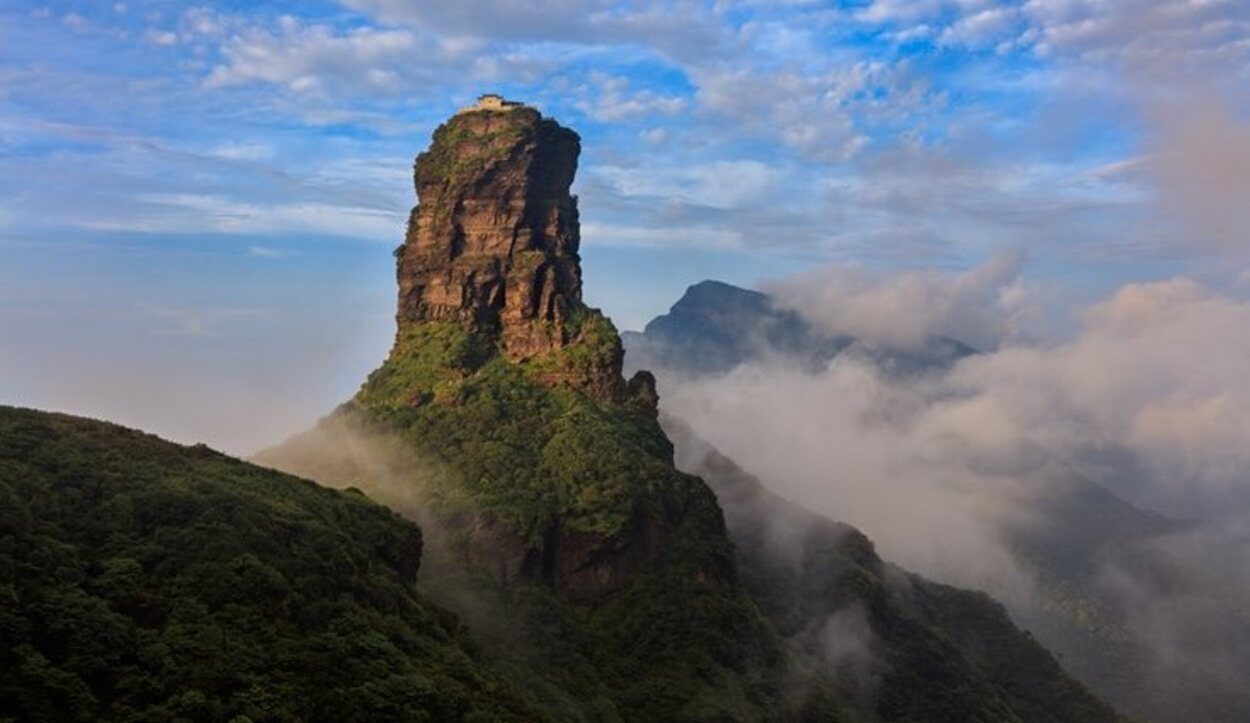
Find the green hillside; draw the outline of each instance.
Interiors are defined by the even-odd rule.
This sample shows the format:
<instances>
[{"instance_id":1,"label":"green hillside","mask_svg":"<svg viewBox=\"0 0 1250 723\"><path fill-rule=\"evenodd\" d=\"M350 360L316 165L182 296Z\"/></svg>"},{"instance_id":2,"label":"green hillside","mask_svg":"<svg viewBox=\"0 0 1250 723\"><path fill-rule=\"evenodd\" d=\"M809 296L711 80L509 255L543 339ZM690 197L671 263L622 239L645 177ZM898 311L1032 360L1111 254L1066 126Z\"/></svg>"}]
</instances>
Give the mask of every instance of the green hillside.
<instances>
[{"instance_id":1,"label":"green hillside","mask_svg":"<svg viewBox=\"0 0 1250 723\"><path fill-rule=\"evenodd\" d=\"M414 591L423 542L418 527L354 492L341 492L235 460L202 447L184 447L111 424L0 406L0 721L234 721L535 720L511 689L483 667L451 615L427 602Z\"/></svg>"},{"instance_id":2,"label":"green hillside","mask_svg":"<svg viewBox=\"0 0 1250 723\"><path fill-rule=\"evenodd\" d=\"M422 518L425 528L440 531L427 559L438 574L426 586L450 606L468 590L474 600L463 612L474 633L527 690L538 690L557 718L589 720L781 720L783 661L776 639L738 583L732 551L715 497L702 481L674 469L671 446L652 414L632 401L604 401L564 386L551 387L535 381L531 367L494 356L479 367L453 366L439 385L440 402L395 405L377 391L397 378L428 379L435 376L408 372L424 359L401 345L356 397L311 433L261 455L258 460L338 486L359 486L379 500ZM436 393L416 380L397 396L409 398ZM392 460L388 470L369 465L381 457ZM508 619L510 629L499 630L498 619Z\"/></svg>"}]
</instances>

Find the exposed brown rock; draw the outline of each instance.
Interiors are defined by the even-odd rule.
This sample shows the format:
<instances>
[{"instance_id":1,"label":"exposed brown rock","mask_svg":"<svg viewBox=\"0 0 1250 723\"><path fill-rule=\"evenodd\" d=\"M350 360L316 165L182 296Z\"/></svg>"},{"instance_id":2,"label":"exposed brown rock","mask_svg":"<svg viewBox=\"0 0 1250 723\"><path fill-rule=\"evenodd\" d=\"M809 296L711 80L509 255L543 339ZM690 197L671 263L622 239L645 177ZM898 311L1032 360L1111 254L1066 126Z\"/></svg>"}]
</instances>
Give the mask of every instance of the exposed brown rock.
<instances>
[{"instance_id":1,"label":"exposed brown rock","mask_svg":"<svg viewBox=\"0 0 1250 723\"><path fill-rule=\"evenodd\" d=\"M655 412L654 379L627 385L621 374L624 352L615 329L598 310L587 307L582 300L578 203L570 192L580 153L580 136L529 107L489 96L496 101L461 110L436 130L430 148L415 159L414 178L419 204L412 210L404 244L397 250L398 304L397 320L401 336L408 325L436 322L458 323L511 360L530 363L533 378L550 385L569 385L599 399L639 401ZM577 360L561 353L578 345Z\"/></svg>"},{"instance_id":2,"label":"exposed brown rock","mask_svg":"<svg viewBox=\"0 0 1250 723\"><path fill-rule=\"evenodd\" d=\"M510 359L528 359L566 346L573 340L567 323L572 313L582 311L577 198L569 193L580 152L579 135L525 106L502 110L478 110L458 113L436 131L432 146L415 160L415 184L420 203L412 211L405 243L398 255L399 325L427 321L455 321L490 336Z\"/></svg>"}]
</instances>

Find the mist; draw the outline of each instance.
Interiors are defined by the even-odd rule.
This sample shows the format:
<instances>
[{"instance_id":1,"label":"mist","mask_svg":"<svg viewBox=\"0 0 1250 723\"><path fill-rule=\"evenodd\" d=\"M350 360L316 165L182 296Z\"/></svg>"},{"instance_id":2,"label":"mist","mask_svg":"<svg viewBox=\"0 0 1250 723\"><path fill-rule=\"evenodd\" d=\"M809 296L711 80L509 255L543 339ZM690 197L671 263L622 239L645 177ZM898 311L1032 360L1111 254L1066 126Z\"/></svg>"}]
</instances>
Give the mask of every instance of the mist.
<instances>
[{"instance_id":1,"label":"mist","mask_svg":"<svg viewBox=\"0 0 1250 723\"><path fill-rule=\"evenodd\" d=\"M946 336L982 349L950 365L902 375L867 356L845 352L815 371L770 348L721 377L692 377L659 369L661 406L780 494L812 510L857 526L876 542L883 557L943 582L987 590L1025 619L1053 594L1053 571L1021 550L1033 539L1044 548L1087 545L1059 563L1087 592L1151 648L1148 674L1175 686L1235 686L1250 664L1245 602L1250 599L1250 381L1245 372L1250 353L1250 302L1187 277L1129 285L1077 312L1075 327L1058 338L1042 327L1041 298L1030 289L1019 254L995 256L968 272L913 271L890 274L840 266L778 282L766 290L823 332L906 349ZM1131 534L1112 532L1122 517L1142 529ZM1138 509L1099 498L1107 489Z\"/></svg>"}]
</instances>

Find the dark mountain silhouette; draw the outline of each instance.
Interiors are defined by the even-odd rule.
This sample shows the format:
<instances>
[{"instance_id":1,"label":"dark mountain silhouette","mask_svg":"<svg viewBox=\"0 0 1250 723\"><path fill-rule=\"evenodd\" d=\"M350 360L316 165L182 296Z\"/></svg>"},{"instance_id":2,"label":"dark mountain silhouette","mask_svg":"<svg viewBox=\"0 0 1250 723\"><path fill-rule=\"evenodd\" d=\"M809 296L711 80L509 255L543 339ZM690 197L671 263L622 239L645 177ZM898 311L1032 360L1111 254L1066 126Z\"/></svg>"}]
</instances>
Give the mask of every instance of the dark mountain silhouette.
<instances>
[{"instance_id":1,"label":"dark mountain silhouette","mask_svg":"<svg viewBox=\"0 0 1250 723\"><path fill-rule=\"evenodd\" d=\"M660 369L680 375L721 374L747 362L768 358L781 359L808 369L819 369L841 353L865 358L893 373L920 373L948 366L956 360L976 351L955 339L933 336L918 348L904 349L877 345L845 335L830 335L820 332L793 310L780 307L767 295L709 279L689 287L668 313L651 320L641 332L625 332L621 335L626 351L626 369Z\"/></svg>"}]
</instances>

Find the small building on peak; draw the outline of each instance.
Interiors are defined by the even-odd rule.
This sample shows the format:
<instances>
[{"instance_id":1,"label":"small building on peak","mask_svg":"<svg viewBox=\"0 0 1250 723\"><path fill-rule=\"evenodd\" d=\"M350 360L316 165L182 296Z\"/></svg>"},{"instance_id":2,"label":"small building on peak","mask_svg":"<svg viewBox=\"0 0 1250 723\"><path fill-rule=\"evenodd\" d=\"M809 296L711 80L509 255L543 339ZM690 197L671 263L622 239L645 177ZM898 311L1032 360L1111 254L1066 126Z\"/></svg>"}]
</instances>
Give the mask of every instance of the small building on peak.
<instances>
[{"instance_id":1,"label":"small building on peak","mask_svg":"<svg viewBox=\"0 0 1250 723\"><path fill-rule=\"evenodd\" d=\"M491 93L479 95L476 105L462 108L456 112L458 114L481 111L510 111L516 109L525 107L524 103L507 100L499 94Z\"/></svg>"}]
</instances>

